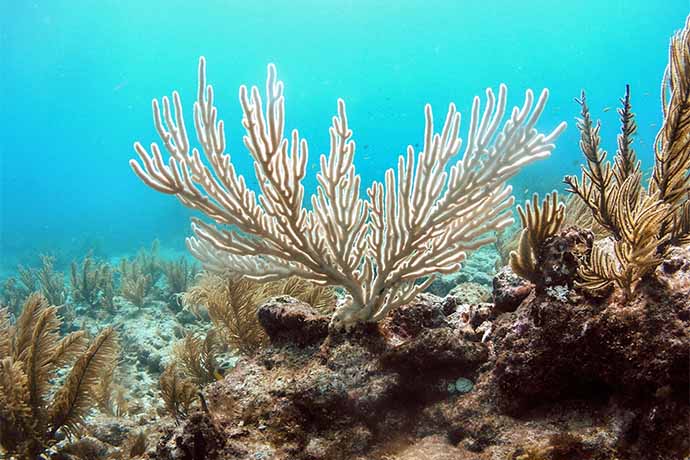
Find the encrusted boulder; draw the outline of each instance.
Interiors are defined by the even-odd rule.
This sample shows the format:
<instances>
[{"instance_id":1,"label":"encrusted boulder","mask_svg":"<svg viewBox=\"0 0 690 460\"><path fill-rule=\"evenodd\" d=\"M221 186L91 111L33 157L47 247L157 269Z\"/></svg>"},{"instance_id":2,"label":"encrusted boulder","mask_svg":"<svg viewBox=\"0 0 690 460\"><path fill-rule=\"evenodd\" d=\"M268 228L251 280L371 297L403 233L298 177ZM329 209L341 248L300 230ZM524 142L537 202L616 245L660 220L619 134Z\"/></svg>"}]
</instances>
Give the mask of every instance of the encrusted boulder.
<instances>
[{"instance_id":1,"label":"encrusted boulder","mask_svg":"<svg viewBox=\"0 0 690 460\"><path fill-rule=\"evenodd\" d=\"M655 274L639 284L635 296L624 303L615 294L605 301L594 299L560 300L546 294L539 294L525 302L515 312L498 318L494 335L496 360L492 375L497 405L508 414L523 414L544 405L557 405L562 400L578 399L604 405L609 401L616 401L629 415L621 432L620 448L627 458L646 458L640 449L651 448L662 458L674 458L690 448L678 423L690 406L687 390L690 385L690 302L687 295L679 295L687 261L676 252Z\"/></svg>"},{"instance_id":2,"label":"encrusted boulder","mask_svg":"<svg viewBox=\"0 0 690 460\"><path fill-rule=\"evenodd\" d=\"M681 248L679 247L672 247L669 251L664 261L656 268L655 275L655 279L662 285L665 292L670 295L690 297L690 247Z\"/></svg>"},{"instance_id":3,"label":"encrusted boulder","mask_svg":"<svg viewBox=\"0 0 690 460\"><path fill-rule=\"evenodd\" d=\"M234 427L240 419L245 433L238 436L247 453L237 459L249 459L268 444L275 448L270 458L339 460L365 458L371 446L387 442L387 435L410 431L410 418L419 408L449 398L448 385L462 377L471 377L488 358L487 345L465 339L447 319L456 312L458 306L453 296L443 299L430 295L421 295L415 302L395 310L383 324L359 324L347 331L331 330L325 341L321 329L326 326L325 319L303 304L288 298L273 299L260 307L259 318L271 338L271 345L251 358L244 358L221 380L206 388L205 393L210 411L221 425ZM302 335L313 337L306 341Z\"/></svg>"},{"instance_id":4,"label":"encrusted boulder","mask_svg":"<svg viewBox=\"0 0 690 460\"><path fill-rule=\"evenodd\" d=\"M530 293L533 287L531 283L515 274L508 265L502 268L493 278L493 296L494 310L498 313L513 312Z\"/></svg>"},{"instance_id":5,"label":"encrusted boulder","mask_svg":"<svg viewBox=\"0 0 690 460\"><path fill-rule=\"evenodd\" d=\"M263 303L258 310L258 320L274 345L293 344L302 346L312 345L321 341L328 335L329 318L321 314L310 305L288 296L279 296L271 299Z\"/></svg>"},{"instance_id":6,"label":"encrusted boulder","mask_svg":"<svg viewBox=\"0 0 690 460\"><path fill-rule=\"evenodd\" d=\"M414 338L394 347L382 355L381 360L385 364L405 372L436 372L441 370L445 373L468 373L473 371L488 359L488 351L483 344L470 341L464 338L456 331L448 327L443 328L427 329Z\"/></svg>"},{"instance_id":7,"label":"encrusted boulder","mask_svg":"<svg viewBox=\"0 0 690 460\"><path fill-rule=\"evenodd\" d=\"M191 415L187 422L170 430L160 439L153 458L164 460L208 460L237 458L234 455L242 453L242 449L234 446L231 440L224 435L220 426L205 413L200 412Z\"/></svg>"},{"instance_id":8,"label":"encrusted boulder","mask_svg":"<svg viewBox=\"0 0 690 460\"><path fill-rule=\"evenodd\" d=\"M500 396L499 402L503 409L510 413L518 413L542 402L565 397L574 391L573 386L583 384L579 359L582 353L582 326L592 316L590 311L579 311L577 307L546 296L539 296L520 306L517 311L499 318L495 323L494 338L496 357L494 372L495 388Z\"/></svg>"},{"instance_id":9,"label":"encrusted boulder","mask_svg":"<svg viewBox=\"0 0 690 460\"><path fill-rule=\"evenodd\" d=\"M589 230L585 230L574 227L569 227L546 239L540 251L540 277L543 281L545 286L562 286L573 287L578 269L584 259L589 256L594 239L593 233Z\"/></svg>"},{"instance_id":10,"label":"encrusted boulder","mask_svg":"<svg viewBox=\"0 0 690 460\"><path fill-rule=\"evenodd\" d=\"M417 336L423 329L432 329L440 327L447 326L446 316L456 309L456 304L453 298L449 297L443 300L435 295L426 293L419 296L409 304L401 306L391 312L385 323L388 330L401 337L407 338Z\"/></svg>"},{"instance_id":11,"label":"encrusted boulder","mask_svg":"<svg viewBox=\"0 0 690 460\"><path fill-rule=\"evenodd\" d=\"M338 413L342 417L368 420L385 410L396 394L401 383L400 377L395 373L381 368L375 355L362 348L343 343L331 350L325 364L308 366L296 373L293 380L281 387L283 394L313 420L320 420L327 425L333 414Z\"/></svg>"},{"instance_id":12,"label":"encrusted boulder","mask_svg":"<svg viewBox=\"0 0 690 460\"><path fill-rule=\"evenodd\" d=\"M450 292L449 295L457 299L457 302L463 304L473 304L487 302L491 300L491 289L484 284L480 284L475 282L464 282L454 287Z\"/></svg>"},{"instance_id":13,"label":"encrusted boulder","mask_svg":"<svg viewBox=\"0 0 690 460\"><path fill-rule=\"evenodd\" d=\"M511 319L499 322L495 340L497 359L495 372L497 388L504 393L512 405L522 402L538 402L540 398L560 397L569 393L596 388L614 388L629 395L651 394L667 386L678 391L688 385L688 357L690 353L690 302L665 299L654 299L650 294L642 294L626 304L595 305L584 302L574 305L545 296L538 296L518 310Z\"/></svg>"}]
</instances>

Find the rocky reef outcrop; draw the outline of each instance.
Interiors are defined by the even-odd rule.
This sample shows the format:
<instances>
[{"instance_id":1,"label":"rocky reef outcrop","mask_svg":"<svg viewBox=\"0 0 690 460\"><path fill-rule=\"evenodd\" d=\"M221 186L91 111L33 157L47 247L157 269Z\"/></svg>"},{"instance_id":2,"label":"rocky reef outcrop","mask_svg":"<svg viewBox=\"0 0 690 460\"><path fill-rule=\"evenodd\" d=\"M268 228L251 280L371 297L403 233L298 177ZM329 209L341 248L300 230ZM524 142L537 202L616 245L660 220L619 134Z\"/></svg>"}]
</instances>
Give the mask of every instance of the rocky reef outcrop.
<instances>
[{"instance_id":1,"label":"rocky reef outcrop","mask_svg":"<svg viewBox=\"0 0 690 460\"><path fill-rule=\"evenodd\" d=\"M254 357L242 359L223 381L213 384L205 390L209 414L204 415L225 441L223 449L207 449L207 458L344 459L370 456L372 451L383 454L395 446L406 444L406 439L418 429L419 414L432 404L463 396L454 384L461 378L469 382L477 380L480 368L489 359L489 349L486 344L468 339L451 319L457 308L454 301L424 294L415 302L396 310L383 325L363 324L347 332L332 331L315 344L313 340L327 319L304 303L283 298L274 299L260 307L259 317L273 344ZM192 458L181 453L195 450L184 442L193 438L185 435L192 422L187 422L160 442L157 454L160 458ZM205 424L198 420L194 424L202 428Z\"/></svg>"},{"instance_id":2,"label":"rocky reef outcrop","mask_svg":"<svg viewBox=\"0 0 690 460\"><path fill-rule=\"evenodd\" d=\"M464 303L452 296L441 298L427 294L396 310L380 325L362 324L346 332L327 329L328 320L305 304L290 298L275 298L261 306L258 316L272 343L255 356L241 359L228 375L204 389L205 409L176 426L169 425L151 452L151 458L178 459L405 460L419 458L497 460L682 459L690 452L687 436L690 335L690 253L677 250L654 274L640 284L640 294L626 304L614 297L607 301L587 297L569 288L562 292L535 292L510 279L510 273L499 273L494 283L494 299L513 299L511 308L490 303Z\"/></svg>"},{"instance_id":3,"label":"rocky reef outcrop","mask_svg":"<svg viewBox=\"0 0 690 460\"><path fill-rule=\"evenodd\" d=\"M594 413L600 413L617 422L620 433L615 444L617 454L622 458L683 458L689 448L687 436L690 340L690 253L687 249L674 249L673 253L657 270L655 274L642 282L636 296L626 301L615 296L606 300L583 297L575 293L567 297L540 295L530 297L514 312L501 316L496 323L494 339L495 364L492 375L496 406L505 413L520 416L545 405L557 406L567 400L585 401Z\"/></svg>"}]
</instances>

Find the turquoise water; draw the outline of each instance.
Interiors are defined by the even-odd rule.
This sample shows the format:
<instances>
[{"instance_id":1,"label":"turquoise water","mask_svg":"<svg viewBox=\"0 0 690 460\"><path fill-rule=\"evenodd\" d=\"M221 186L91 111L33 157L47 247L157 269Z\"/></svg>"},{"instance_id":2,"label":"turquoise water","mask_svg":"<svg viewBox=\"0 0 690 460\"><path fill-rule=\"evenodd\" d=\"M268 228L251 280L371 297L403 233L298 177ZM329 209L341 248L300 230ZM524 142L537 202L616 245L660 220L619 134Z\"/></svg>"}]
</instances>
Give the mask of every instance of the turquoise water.
<instances>
[{"instance_id":1,"label":"turquoise water","mask_svg":"<svg viewBox=\"0 0 690 460\"><path fill-rule=\"evenodd\" d=\"M659 91L670 35L681 27L690 7L688 0L665 0L662 6L649 0L556 2L550 1L332 1L248 2L226 1L0 1L0 138L0 270L12 270L18 263L35 264L41 251L56 254L59 268L92 249L105 258L132 252L158 237L166 247L182 249L190 214L172 198L151 191L134 176L128 165L134 141L158 141L151 121L150 100L180 90L190 130L199 56L206 55L209 82L214 85L221 117L225 120L229 148L239 169L251 176L251 164L243 146L237 90L241 84L264 84L267 63L276 62L279 77L285 82L287 128L297 128L310 143L311 161L328 149L328 128L339 96L347 100L349 121L358 145L356 164L365 184L382 177L383 169L392 166L407 144L421 143L424 128L423 103L432 102L439 124L449 102L455 101L468 123L472 97L504 81L509 87L509 104L521 104L524 89L550 87L552 97L539 125L546 131L564 119L569 125L551 158L526 169L515 181L516 195L521 202L528 194L561 188L562 175L577 173L580 157L574 120L579 108L572 100L586 88L594 116L603 119L603 146L613 152L618 126L615 108L627 82L631 85L639 127L636 145L646 167L651 164L653 140L661 120ZM307 190L314 189L313 175L307 175Z\"/></svg>"}]
</instances>

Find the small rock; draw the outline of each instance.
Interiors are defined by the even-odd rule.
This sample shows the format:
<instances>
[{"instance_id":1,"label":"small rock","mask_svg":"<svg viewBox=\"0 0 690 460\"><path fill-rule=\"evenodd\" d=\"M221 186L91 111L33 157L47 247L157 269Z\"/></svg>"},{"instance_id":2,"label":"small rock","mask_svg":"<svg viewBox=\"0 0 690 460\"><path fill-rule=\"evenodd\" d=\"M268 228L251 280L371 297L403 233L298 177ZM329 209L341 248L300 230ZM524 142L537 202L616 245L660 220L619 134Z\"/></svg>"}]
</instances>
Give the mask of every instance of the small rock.
<instances>
[{"instance_id":1,"label":"small rock","mask_svg":"<svg viewBox=\"0 0 690 460\"><path fill-rule=\"evenodd\" d=\"M136 428L134 423L129 419L122 417L106 417L104 416L96 418L90 426L90 432L94 437L103 442L116 446L120 446L125 439L127 439L131 432Z\"/></svg>"},{"instance_id":2,"label":"small rock","mask_svg":"<svg viewBox=\"0 0 690 460\"><path fill-rule=\"evenodd\" d=\"M408 304L398 307L391 312L387 321L389 330L394 333L402 337L413 337L419 334L423 329L430 328L437 328L447 325L445 311L455 307L450 301L446 302L447 298L442 300L438 297L431 294L426 293L419 296L414 300Z\"/></svg>"},{"instance_id":3,"label":"small rock","mask_svg":"<svg viewBox=\"0 0 690 460\"><path fill-rule=\"evenodd\" d=\"M186 422L176 427L172 433L165 439L161 440L156 449L155 458L167 460L180 459L211 458L216 458L224 443L226 438L217 428L213 422L206 414L198 412L191 415Z\"/></svg>"},{"instance_id":4,"label":"small rock","mask_svg":"<svg viewBox=\"0 0 690 460\"><path fill-rule=\"evenodd\" d=\"M686 295L690 295L690 248L673 247L668 252L668 254L663 263L656 268L655 275L657 280L667 289L672 292L682 293Z\"/></svg>"},{"instance_id":5,"label":"small rock","mask_svg":"<svg viewBox=\"0 0 690 460\"><path fill-rule=\"evenodd\" d=\"M458 303L465 304L473 304L486 302L491 299L491 292L489 288L483 284L481 284L474 282L465 282L454 287L448 295L452 296L457 299ZM491 283L489 280L489 286Z\"/></svg>"},{"instance_id":6,"label":"small rock","mask_svg":"<svg viewBox=\"0 0 690 460\"><path fill-rule=\"evenodd\" d=\"M577 274L578 268L585 259L589 257L594 239L593 233L589 230L584 230L574 227L570 227L551 237L545 241L541 250L539 265L541 271L540 276L543 280L545 286L567 286L572 289Z\"/></svg>"},{"instance_id":7,"label":"small rock","mask_svg":"<svg viewBox=\"0 0 690 460\"><path fill-rule=\"evenodd\" d=\"M469 315L469 322L472 327L476 329L480 325L486 321L493 318L494 312L493 305L489 303L484 303L470 306Z\"/></svg>"},{"instance_id":8,"label":"small rock","mask_svg":"<svg viewBox=\"0 0 690 460\"><path fill-rule=\"evenodd\" d=\"M449 316L453 314L457 309L459 303L456 297L449 295L444 298L441 302L441 308L445 316Z\"/></svg>"},{"instance_id":9,"label":"small rock","mask_svg":"<svg viewBox=\"0 0 690 460\"><path fill-rule=\"evenodd\" d=\"M305 449L305 454L307 454L309 458L318 459L325 459L328 453L328 441L322 438L315 437L310 439Z\"/></svg>"},{"instance_id":10,"label":"small rock","mask_svg":"<svg viewBox=\"0 0 690 460\"><path fill-rule=\"evenodd\" d=\"M508 266L501 269L495 276L493 280L493 291L494 309L497 314L515 311L522 301L528 296L532 289L531 283L517 275Z\"/></svg>"},{"instance_id":11,"label":"small rock","mask_svg":"<svg viewBox=\"0 0 690 460\"><path fill-rule=\"evenodd\" d=\"M307 304L288 296L281 296L270 299L262 304L258 311L258 318L261 325L267 333L272 343L276 345L289 344L295 344L301 346L313 345L323 340L328 334L329 319Z\"/></svg>"}]
</instances>

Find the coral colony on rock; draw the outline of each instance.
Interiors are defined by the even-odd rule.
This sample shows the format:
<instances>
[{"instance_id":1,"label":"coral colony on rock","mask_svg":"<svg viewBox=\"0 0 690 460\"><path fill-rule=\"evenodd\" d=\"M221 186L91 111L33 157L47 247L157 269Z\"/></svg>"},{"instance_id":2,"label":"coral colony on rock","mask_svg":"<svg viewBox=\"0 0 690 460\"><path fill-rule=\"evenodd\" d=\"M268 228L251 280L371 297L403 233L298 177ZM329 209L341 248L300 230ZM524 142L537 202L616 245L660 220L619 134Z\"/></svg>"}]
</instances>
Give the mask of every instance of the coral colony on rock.
<instances>
[{"instance_id":1,"label":"coral colony on rock","mask_svg":"<svg viewBox=\"0 0 690 460\"><path fill-rule=\"evenodd\" d=\"M467 252L494 241L492 233L511 225L512 189L506 182L526 164L548 156L555 146L552 142L565 127L564 122L546 136L534 129L549 96L545 89L535 103L532 91L527 91L522 108L514 107L508 120L502 124L507 105L507 87L501 86L497 98L489 88L485 109L480 113L480 98L475 98L463 156L447 168L464 144L459 136L460 115L451 103L441 133L434 132L431 106L425 106L426 121L423 150L416 155L412 146L398 160L397 174L392 168L386 172L385 184L374 182L367 190L368 200L360 197L360 181L353 164L355 150L343 100L338 100L338 113L330 129L331 153L320 157L319 187L311 199L312 210L304 209L304 179L308 157L308 145L295 129L288 140L284 135L284 103L282 82L276 80L276 68L269 64L265 103L256 88L240 87L245 145L252 156L261 193L257 195L236 172L226 149L224 123L217 119L213 88L207 84L204 57L199 62L199 87L194 109L194 127L203 152L190 148L178 93L173 93L171 110L169 98L153 102L154 124L171 159L165 160L157 143L151 144L150 153L139 143L134 144L141 162L130 161L135 173L150 187L165 194L174 194L185 205L203 212L218 224L235 227L227 230L194 218L192 226L195 236L187 240L188 248L207 270L230 273L263 282L296 276L319 285L339 286L346 293L332 318L333 326L350 328L358 322L382 321L390 310L410 302L433 282L433 274L457 271Z\"/></svg>"},{"instance_id":2,"label":"coral colony on rock","mask_svg":"<svg viewBox=\"0 0 690 460\"><path fill-rule=\"evenodd\" d=\"M583 91L577 125L584 162L581 176L564 178L570 197L563 202L557 191L517 207L521 229L512 232L514 199L509 181L526 165L549 156L566 123L540 132L549 92L526 92L522 104L509 110L506 86L474 99L463 139L459 113L451 103L440 127L435 125L431 105L425 105L424 144L399 157L396 166L362 192L345 102L339 99L330 130L330 152L320 156L315 194L305 197L309 145L297 130L285 134L285 99L275 66L269 63L265 93L242 86L239 91L245 146L253 160L258 191L239 174L226 147L225 127L214 104L214 88L206 82L206 59L200 58L192 125L200 147L192 147L179 93L153 101L153 121L161 143L134 144L137 157L129 164L143 183L199 212L186 245L200 266L184 258L164 258L157 243L116 264L89 254L72 264L68 285L47 255L39 268L22 268L3 284L0 313L0 451L5 458L97 459L380 460L446 459L507 460L605 460L686 459L690 451L690 18L672 39L661 94L663 121L654 144L652 174L646 180L633 142L637 127L628 86L618 109L621 127L612 159L601 147L600 129ZM471 252L470 270L458 271Z\"/></svg>"}]
</instances>

